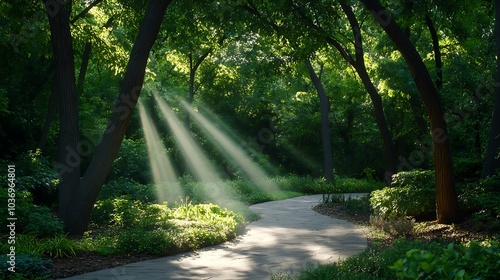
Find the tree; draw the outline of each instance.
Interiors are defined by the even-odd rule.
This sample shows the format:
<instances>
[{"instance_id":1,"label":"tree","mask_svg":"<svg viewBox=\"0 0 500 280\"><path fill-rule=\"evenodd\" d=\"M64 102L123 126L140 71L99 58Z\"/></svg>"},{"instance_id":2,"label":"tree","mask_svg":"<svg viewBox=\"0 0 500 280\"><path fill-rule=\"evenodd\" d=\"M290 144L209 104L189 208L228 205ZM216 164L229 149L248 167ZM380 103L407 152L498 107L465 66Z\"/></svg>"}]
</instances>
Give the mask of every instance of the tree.
<instances>
[{"instance_id":1,"label":"tree","mask_svg":"<svg viewBox=\"0 0 500 280\"><path fill-rule=\"evenodd\" d=\"M333 167L332 152L330 136L329 116L330 107L330 103L328 97L319 77L318 76L315 71L309 60L306 60L306 64L308 68L310 77L313 84L316 89L317 93L320 103L321 125L322 136L323 150L323 154L324 166L323 164L325 178L327 181L334 184Z\"/></svg>"},{"instance_id":2,"label":"tree","mask_svg":"<svg viewBox=\"0 0 500 280\"><path fill-rule=\"evenodd\" d=\"M387 10L382 6L378 0L361 0L361 1L381 26L394 43L401 53L409 67L414 79L416 85L421 95L425 105L429 119L431 128L431 134L433 141L433 157L435 166L436 182L436 206L437 222L448 224L458 221L459 217L459 212L454 180L452 162L450 143L444 113L437 90L427 69L416 49L407 36Z\"/></svg>"},{"instance_id":3,"label":"tree","mask_svg":"<svg viewBox=\"0 0 500 280\"><path fill-rule=\"evenodd\" d=\"M60 165L59 205L58 216L64 221L67 232L72 235L81 236L87 227L91 211L98 194L104 182L118 151L133 111L139 97L144 79L146 65L150 50L156 38L167 7L171 1L157 0L149 1L145 14L132 49L117 101L105 132L95 151L91 161L82 178L80 178L81 158L82 150L86 144L79 141L78 114L78 100L76 86L72 44L69 26L69 16L71 8L71 2L58 2L46 0L45 2L49 20L54 57L55 69L54 90L59 98L60 110L60 134L57 154Z\"/></svg>"}]
</instances>

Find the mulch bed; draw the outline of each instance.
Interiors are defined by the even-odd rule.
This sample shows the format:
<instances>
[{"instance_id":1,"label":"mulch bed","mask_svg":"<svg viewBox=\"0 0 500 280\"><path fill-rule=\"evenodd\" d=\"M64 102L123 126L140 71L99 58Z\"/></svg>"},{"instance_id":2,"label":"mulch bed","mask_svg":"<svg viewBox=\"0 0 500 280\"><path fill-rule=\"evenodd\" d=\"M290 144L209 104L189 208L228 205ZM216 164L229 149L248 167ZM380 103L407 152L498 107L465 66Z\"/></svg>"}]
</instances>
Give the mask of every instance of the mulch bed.
<instances>
[{"instance_id":1,"label":"mulch bed","mask_svg":"<svg viewBox=\"0 0 500 280\"><path fill-rule=\"evenodd\" d=\"M140 254L132 255L120 255L104 256L93 253L78 253L77 256L72 257L52 259L52 264L51 268L52 272L52 278L56 279L74 276L94 271L116 267L130 263L153 259L160 257L155 255Z\"/></svg>"}]
</instances>

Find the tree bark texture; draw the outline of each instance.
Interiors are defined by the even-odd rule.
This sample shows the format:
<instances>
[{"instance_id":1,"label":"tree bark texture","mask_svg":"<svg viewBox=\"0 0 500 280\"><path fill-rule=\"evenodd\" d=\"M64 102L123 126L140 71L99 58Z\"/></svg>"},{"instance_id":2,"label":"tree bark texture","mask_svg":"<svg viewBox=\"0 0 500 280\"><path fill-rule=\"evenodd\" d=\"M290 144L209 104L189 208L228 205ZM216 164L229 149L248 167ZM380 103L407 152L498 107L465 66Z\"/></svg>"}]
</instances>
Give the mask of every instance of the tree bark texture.
<instances>
[{"instance_id":1,"label":"tree bark texture","mask_svg":"<svg viewBox=\"0 0 500 280\"><path fill-rule=\"evenodd\" d=\"M327 181L331 183L335 183L333 173L333 163L331 142L330 138L329 117L329 101L323 86L319 78L316 74L309 60L307 60L306 63L308 67L309 71L310 77L317 91L320 102L321 126L322 136L322 140L324 163L324 174Z\"/></svg>"},{"instance_id":2,"label":"tree bark texture","mask_svg":"<svg viewBox=\"0 0 500 280\"><path fill-rule=\"evenodd\" d=\"M377 0L360 0L379 23L386 33L395 44L403 56L409 67L417 87L422 96L430 123L434 149L433 156L435 166L436 180L436 208L437 220L439 223L450 224L459 220L459 212L453 174L451 151L444 114L440 99L436 88L429 73L416 49L412 44L396 22L391 16Z\"/></svg>"},{"instance_id":3,"label":"tree bark texture","mask_svg":"<svg viewBox=\"0 0 500 280\"><path fill-rule=\"evenodd\" d=\"M71 6L70 2L64 2L46 1L45 4L50 26L53 54L55 74L54 78L53 91L59 100L60 117L59 140L57 150L57 160L61 167L60 170L59 197L64 198L68 198L74 195L74 188L78 187L80 179L80 169L81 159L77 156L77 152L79 139L78 114L78 101L76 89L74 60L69 21ZM73 211L77 211L73 202L68 199L63 199L59 201L58 215L63 221L67 221L71 220Z\"/></svg>"}]
</instances>

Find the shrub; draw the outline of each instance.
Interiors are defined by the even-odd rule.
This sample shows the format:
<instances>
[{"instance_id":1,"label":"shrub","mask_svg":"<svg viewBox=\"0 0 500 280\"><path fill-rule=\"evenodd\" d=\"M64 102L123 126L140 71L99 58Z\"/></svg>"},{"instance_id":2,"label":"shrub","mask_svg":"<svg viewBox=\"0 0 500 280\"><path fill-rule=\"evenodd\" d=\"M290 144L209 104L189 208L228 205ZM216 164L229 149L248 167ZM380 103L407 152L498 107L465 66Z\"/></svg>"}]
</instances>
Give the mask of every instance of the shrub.
<instances>
[{"instance_id":1,"label":"shrub","mask_svg":"<svg viewBox=\"0 0 500 280\"><path fill-rule=\"evenodd\" d=\"M43 157L40 150L35 151L29 151L21 155L16 165L16 189L21 190L26 190L30 192L33 198L35 204L51 206L57 201L57 186L59 181L57 172L52 168L50 162L47 158Z\"/></svg>"},{"instance_id":2,"label":"shrub","mask_svg":"<svg viewBox=\"0 0 500 280\"><path fill-rule=\"evenodd\" d=\"M58 218L52 215L52 214L48 208L43 206L34 206L33 210L28 216L28 222L25 228L24 233L30 234L39 237L52 237L58 235L63 234L64 225L62 221Z\"/></svg>"},{"instance_id":3,"label":"shrub","mask_svg":"<svg viewBox=\"0 0 500 280\"><path fill-rule=\"evenodd\" d=\"M16 254L15 274L7 270L11 266L7 262L7 256L5 255L0 256L1 267L0 278L3 279L12 279L21 280L25 279L34 280L40 280L49 279L51 275L51 272L49 268L51 261L42 259L41 257L27 254Z\"/></svg>"},{"instance_id":4,"label":"shrub","mask_svg":"<svg viewBox=\"0 0 500 280\"><path fill-rule=\"evenodd\" d=\"M171 210L166 205L154 204L144 204L140 201L136 200L130 200L128 196L123 196L119 198L103 200L97 202L91 214L91 221L99 226L110 226L118 229L123 228L133 228L149 230L159 227L168 227L168 220Z\"/></svg>"},{"instance_id":5,"label":"shrub","mask_svg":"<svg viewBox=\"0 0 500 280\"><path fill-rule=\"evenodd\" d=\"M415 279L499 279L500 275L500 247L498 242L488 242L478 243L474 241L467 244L456 246L452 243L440 253L433 253L420 249L413 249L408 251L405 258L400 259L390 268L395 270L399 276Z\"/></svg>"},{"instance_id":6,"label":"shrub","mask_svg":"<svg viewBox=\"0 0 500 280\"><path fill-rule=\"evenodd\" d=\"M145 185L137 182L131 179L124 178L120 178L109 182L103 185L101 192L99 193L98 200L102 200L111 199L127 195L131 200L139 200L146 203L149 202L156 202L156 192L154 184L149 184Z\"/></svg>"},{"instance_id":7,"label":"shrub","mask_svg":"<svg viewBox=\"0 0 500 280\"><path fill-rule=\"evenodd\" d=\"M117 252L130 254L135 253L145 253L161 255L172 253L175 249L174 243L172 237L165 231L161 229L150 231L132 229L130 230L125 230L119 233L116 239L116 248Z\"/></svg>"},{"instance_id":8,"label":"shrub","mask_svg":"<svg viewBox=\"0 0 500 280\"><path fill-rule=\"evenodd\" d=\"M476 224L478 226L495 230L500 229L500 200L497 199L500 197L500 192L497 187L500 186L500 175L498 175L479 180L478 182L473 182L462 185L461 193L458 198L462 208L466 210L467 213L472 214L472 219Z\"/></svg>"},{"instance_id":9,"label":"shrub","mask_svg":"<svg viewBox=\"0 0 500 280\"><path fill-rule=\"evenodd\" d=\"M383 218L387 218L391 216L413 216L419 218L435 214L435 189L433 172L429 171L411 171L409 172L401 172L393 176L393 181L390 187L386 187L381 190L372 191L370 201L375 213Z\"/></svg>"},{"instance_id":10,"label":"shrub","mask_svg":"<svg viewBox=\"0 0 500 280\"><path fill-rule=\"evenodd\" d=\"M414 231L415 221L414 219L409 219L405 217L397 216L392 216L385 218L378 216L374 216L373 214L370 218L370 223L375 227L380 229L384 232L394 237L404 236L407 237L412 235Z\"/></svg>"},{"instance_id":11,"label":"shrub","mask_svg":"<svg viewBox=\"0 0 500 280\"><path fill-rule=\"evenodd\" d=\"M123 139L118 155L113 164L113 166L109 176L110 180L115 180L122 177L129 178L141 183L145 184L151 181L151 173L149 163L149 158L146 144L144 140Z\"/></svg>"}]
</instances>

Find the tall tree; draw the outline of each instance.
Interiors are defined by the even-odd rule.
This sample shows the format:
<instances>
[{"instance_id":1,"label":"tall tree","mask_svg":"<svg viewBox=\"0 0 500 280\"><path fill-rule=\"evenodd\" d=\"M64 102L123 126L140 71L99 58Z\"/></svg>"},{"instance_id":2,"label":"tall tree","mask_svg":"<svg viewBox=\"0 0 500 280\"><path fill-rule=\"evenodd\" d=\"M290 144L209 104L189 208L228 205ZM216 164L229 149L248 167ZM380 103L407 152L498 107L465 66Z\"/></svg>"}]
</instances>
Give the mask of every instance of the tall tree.
<instances>
[{"instance_id":1,"label":"tall tree","mask_svg":"<svg viewBox=\"0 0 500 280\"><path fill-rule=\"evenodd\" d=\"M483 177L494 175L496 171L500 168L500 1L495 1L495 35L497 64L496 83L495 92L493 113L489 135L488 145L486 152L482 176Z\"/></svg>"},{"instance_id":2,"label":"tall tree","mask_svg":"<svg viewBox=\"0 0 500 280\"><path fill-rule=\"evenodd\" d=\"M323 164L325 178L327 181L334 184L333 167L332 150L330 136L329 114L330 108L330 103L328 97L321 81L319 77L316 73L310 61L306 59L306 64L308 68L310 77L313 84L316 89L317 93L320 103L321 127L322 135L323 153L323 157L324 165Z\"/></svg>"},{"instance_id":3,"label":"tall tree","mask_svg":"<svg viewBox=\"0 0 500 280\"><path fill-rule=\"evenodd\" d=\"M159 0L150 0L136 38L120 89L120 93L115 105L106 130L103 135L101 142L97 146L91 161L83 177L80 178L81 170L81 151L83 143L79 142L78 115L78 101L76 88L75 73L71 33L69 27L69 16L71 8L71 2L45 0L50 25L55 65L55 84L54 89L59 98L60 107L60 139L58 147L58 158L60 165L59 206L58 215L64 221L67 232L72 235L82 235L88 225L90 214L98 194L109 172L114 159L118 151L142 88L146 66L150 50L158 34L167 7L171 1Z\"/></svg>"},{"instance_id":4,"label":"tall tree","mask_svg":"<svg viewBox=\"0 0 500 280\"><path fill-rule=\"evenodd\" d=\"M371 13L397 47L401 53L409 67L414 79L417 88L421 94L426 108L430 123L434 149L433 156L435 166L436 186L436 213L438 222L448 224L458 221L459 217L459 211L453 173L451 150L444 113L438 92L426 67L414 46L395 20L387 10L382 6L378 0L360 0Z\"/></svg>"}]
</instances>

